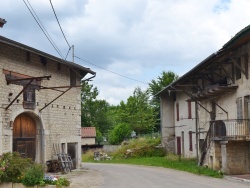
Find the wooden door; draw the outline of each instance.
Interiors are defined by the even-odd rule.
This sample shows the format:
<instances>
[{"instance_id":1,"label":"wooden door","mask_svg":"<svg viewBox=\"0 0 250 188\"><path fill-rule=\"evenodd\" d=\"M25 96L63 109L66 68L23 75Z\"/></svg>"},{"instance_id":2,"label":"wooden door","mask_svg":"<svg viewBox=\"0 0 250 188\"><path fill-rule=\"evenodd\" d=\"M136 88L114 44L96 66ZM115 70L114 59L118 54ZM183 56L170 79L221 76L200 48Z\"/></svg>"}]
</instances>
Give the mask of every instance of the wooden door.
<instances>
[{"instance_id":1,"label":"wooden door","mask_svg":"<svg viewBox=\"0 0 250 188\"><path fill-rule=\"evenodd\" d=\"M19 114L21 115L17 116L14 122L13 129L13 151L19 152L21 156L30 158L33 160L35 160L36 154L36 126L34 120L27 114Z\"/></svg>"},{"instance_id":2,"label":"wooden door","mask_svg":"<svg viewBox=\"0 0 250 188\"><path fill-rule=\"evenodd\" d=\"M176 137L177 141L177 155L181 155L181 137L177 136L179 137Z\"/></svg>"}]
</instances>

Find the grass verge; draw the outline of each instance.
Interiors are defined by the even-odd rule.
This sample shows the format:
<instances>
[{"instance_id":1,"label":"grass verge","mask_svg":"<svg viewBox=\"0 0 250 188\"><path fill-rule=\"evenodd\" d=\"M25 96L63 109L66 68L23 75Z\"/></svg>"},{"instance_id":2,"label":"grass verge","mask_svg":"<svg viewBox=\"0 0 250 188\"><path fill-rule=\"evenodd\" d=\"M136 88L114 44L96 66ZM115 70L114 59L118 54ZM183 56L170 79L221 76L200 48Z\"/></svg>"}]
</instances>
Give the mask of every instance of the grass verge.
<instances>
[{"instance_id":1,"label":"grass verge","mask_svg":"<svg viewBox=\"0 0 250 188\"><path fill-rule=\"evenodd\" d=\"M148 157L138 158L118 159L114 159L110 160L102 161L87 160L87 162L103 163L124 164L143 165L148 166L152 166L168 168L184 171L189 172L195 174L213 177L218 178L222 178L223 176L222 172L217 171L207 168L198 166L197 163L196 159L191 159L181 158L177 156L173 155L167 155L169 156L161 157Z\"/></svg>"}]
</instances>

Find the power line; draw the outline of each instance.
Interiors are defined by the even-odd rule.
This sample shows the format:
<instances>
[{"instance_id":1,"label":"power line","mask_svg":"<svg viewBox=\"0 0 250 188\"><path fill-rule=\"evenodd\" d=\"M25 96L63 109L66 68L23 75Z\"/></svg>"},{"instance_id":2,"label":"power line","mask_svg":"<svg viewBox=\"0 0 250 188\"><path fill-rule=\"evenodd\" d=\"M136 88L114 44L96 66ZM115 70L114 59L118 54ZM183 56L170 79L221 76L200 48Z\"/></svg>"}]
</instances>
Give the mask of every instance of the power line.
<instances>
[{"instance_id":1,"label":"power line","mask_svg":"<svg viewBox=\"0 0 250 188\"><path fill-rule=\"evenodd\" d=\"M131 80L142 83L148 85L148 83L143 82L129 77L115 72L109 70L97 65L92 63L77 56L73 56L77 58L78 58L78 59L88 63L97 67L104 70L117 75Z\"/></svg>"},{"instance_id":2,"label":"power line","mask_svg":"<svg viewBox=\"0 0 250 188\"><path fill-rule=\"evenodd\" d=\"M63 35L65 40L67 43L69 47L70 49L71 47L71 46L67 40L65 35L63 31L59 21L57 17L56 13L51 0L50 1L50 3L52 8L57 21Z\"/></svg>"},{"instance_id":3,"label":"power line","mask_svg":"<svg viewBox=\"0 0 250 188\"><path fill-rule=\"evenodd\" d=\"M62 58L64 58L62 54L58 48L55 44L46 30L38 17L35 12L28 0L27 0L28 4L24 1L26 0L23 0L23 1L31 14L40 28L43 32L46 37L57 52L61 57ZM30 7L28 5L29 3Z\"/></svg>"}]
</instances>

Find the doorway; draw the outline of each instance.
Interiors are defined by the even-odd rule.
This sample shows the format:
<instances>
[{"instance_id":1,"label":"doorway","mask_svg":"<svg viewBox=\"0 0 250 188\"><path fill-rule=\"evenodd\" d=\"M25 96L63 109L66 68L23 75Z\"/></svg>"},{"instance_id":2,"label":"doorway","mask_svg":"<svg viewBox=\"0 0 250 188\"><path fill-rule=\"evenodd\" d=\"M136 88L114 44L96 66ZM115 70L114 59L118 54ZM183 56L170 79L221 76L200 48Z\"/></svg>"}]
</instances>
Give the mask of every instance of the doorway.
<instances>
[{"instance_id":1,"label":"doorway","mask_svg":"<svg viewBox=\"0 0 250 188\"><path fill-rule=\"evenodd\" d=\"M13 128L13 152L18 152L23 157L31 158L34 162L35 161L36 155L36 126L35 122L32 117L25 113L18 115L14 121Z\"/></svg>"}]
</instances>

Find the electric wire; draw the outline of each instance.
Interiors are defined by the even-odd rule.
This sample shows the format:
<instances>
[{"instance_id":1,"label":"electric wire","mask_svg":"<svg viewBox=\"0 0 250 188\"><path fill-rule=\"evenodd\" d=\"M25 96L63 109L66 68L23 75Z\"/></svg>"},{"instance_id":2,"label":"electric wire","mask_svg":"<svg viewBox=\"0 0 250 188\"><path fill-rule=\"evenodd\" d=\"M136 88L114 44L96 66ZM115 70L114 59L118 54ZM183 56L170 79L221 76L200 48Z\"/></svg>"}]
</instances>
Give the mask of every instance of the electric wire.
<instances>
[{"instance_id":1,"label":"electric wire","mask_svg":"<svg viewBox=\"0 0 250 188\"><path fill-rule=\"evenodd\" d=\"M32 16L35 20L38 25L43 32L46 37L49 41L53 47L61 57L62 58L64 58L62 54L58 48L54 43L52 39L50 39L49 34L46 34L46 33L41 25L43 25L39 23L37 19L38 17L36 18L34 14L35 14L35 12L28 0L26 1L29 3L30 7L28 5L25 1L26 0L23 0L23 1L28 9ZM34 13L32 12L33 9ZM31 9L32 7L32 10Z\"/></svg>"},{"instance_id":2,"label":"electric wire","mask_svg":"<svg viewBox=\"0 0 250 188\"><path fill-rule=\"evenodd\" d=\"M80 60L88 63L99 68L109 72L125 78L128 79L138 82L144 84L148 85L148 83L137 80L124 75L120 74L104 68L88 61L81 58L77 56L73 56Z\"/></svg>"},{"instance_id":3,"label":"electric wire","mask_svg":"<svg viewBox=\"0 0 250 188\"><path fill-rule=\"evenodd\" d=\"M71 50L71 47L63 31L57 16L51 0L50 1L51 6L57 21L63 35L65 40L67 43L69 47L69 49L65 58L63 56L59 49L54 42L43 25L39 18L35 12L33 8L29 2L29 0L27 0L27 1L29 5L28 7L27 3L24 1L26 0L23 0L23 1L33 17L39 26L42 31L49 41L54 48L61 57L61 58L66 60L70 50ZM76 57L78 59L88 63L99 68L109 72L125 78L134 81L144 84L148 85L149 84L129 77L115 72L104 68L88 61L81 58L77 56L73 56ZM68 64L67 64L69 68L71 68L76 74L81 75L75 69L75 68ZM30 9L29 7L30 5ZM32 8L32 12L31 10Z\"/></svg>"},{"instance_id":4,"label":"electric wire","mask_svg":"<svg viewBox=\"0 0 250 188\"><path fill-rule=\"evenodd\" d=\"M63 31L57 16L54 8L51 0L50 1L50 3L55 16L59 26L63 35L65 40L67 43L69 47L70 49L71 47L71 46L68 41Z\"/></svg>"}]
</instances>

